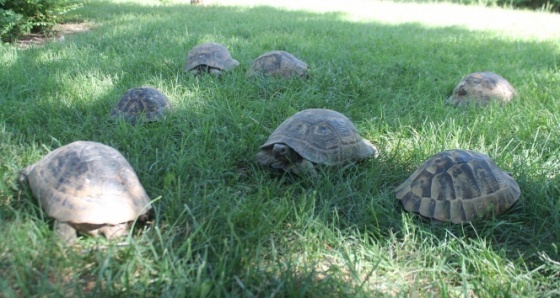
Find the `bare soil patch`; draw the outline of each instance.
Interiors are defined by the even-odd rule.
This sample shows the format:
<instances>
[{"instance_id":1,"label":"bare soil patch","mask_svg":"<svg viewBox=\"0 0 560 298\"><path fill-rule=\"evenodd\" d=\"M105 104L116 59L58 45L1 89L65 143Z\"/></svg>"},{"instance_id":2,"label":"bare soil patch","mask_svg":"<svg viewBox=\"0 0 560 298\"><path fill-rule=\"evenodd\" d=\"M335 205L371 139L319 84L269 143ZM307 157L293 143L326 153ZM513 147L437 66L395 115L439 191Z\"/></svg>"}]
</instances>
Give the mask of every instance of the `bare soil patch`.
<instances>
[{"instance_id":1,"label":"bare soil patch","mask_svg":"<svg viewBox=\"0 0 560 298\"><path fill-rule=\"evenodd\" d=\"M91 26L86 23L66 23L62 24L55 25L51 31L43 33L33 33L25 35L20 38L16 41L17 46L21 48L27 48L44 44L48 42L64 40L65 36L81 32L85 32L91 30Z\"/></svg>"}]
</instances>

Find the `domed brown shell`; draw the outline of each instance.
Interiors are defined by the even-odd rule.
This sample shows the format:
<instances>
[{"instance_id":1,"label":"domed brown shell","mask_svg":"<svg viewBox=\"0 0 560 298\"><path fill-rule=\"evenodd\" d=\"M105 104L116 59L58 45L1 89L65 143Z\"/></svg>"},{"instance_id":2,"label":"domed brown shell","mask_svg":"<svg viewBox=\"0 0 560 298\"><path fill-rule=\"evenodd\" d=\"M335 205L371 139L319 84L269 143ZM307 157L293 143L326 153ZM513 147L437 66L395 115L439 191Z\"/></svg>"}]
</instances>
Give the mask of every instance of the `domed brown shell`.
<instances>
[{"instance_id":1,"label":"domed brown shell","mask_svg":"<svg viewBox=\"0 0 560 298\"><path fill-rule=\"evenodd\" d=\"M122 118L134 125L139 122L151 122L165 119L165 113L171 109L170 103L167 97L157 89L145 86L146 87L133 88L126 91L117 104L111 111L110 116L112 120L116 120Z\"/></svg>"},{"instance_id":2,"label":"domed brown shell","mask_svg":"<svg viewBox=\"0 0 560 298\"><path fill-rule=\"evenodd\" d=\"M22 170L20 179L28 184L34 197L39 201L41 206L49 216L62 223L66 223L81 231L81 226L90 228L94 226L115 225L133 221L138 217L148 212L151 208L150 200L133 169L124 156L112 147L100 143L85 141L77 141L61 147L51 152L36 163Z\"/></svg>"},{"instance_id":3,"label":"domed brown shell","mask_svg":"<svg viewBox=\"0 0 560 298\"><path fill-rule=\"evenodd\" d=\"M430 158L422 165L404 182L396 190L396 196L401 202L405 210L416 213L428 218L456 223L470 222L500 214L512 206L518 199L520 195L520 189L515 180L508 174L504 172L486 155L472 151L455 149L441 152L436 154Z\"/></svg>"},{"instance_id":4,"label":"domed brown shell","mask_svg":"<svg viewBox=\"0 0 560 298\"><path fill-rule=\"evenodd\" d=\"M275 144L282 143L287 145L299 154L302 158L317 164L332 165L339 165L354 161L364 159L372 155L377 154L376 148L368 141L361 138L354 125L347 117L340 113L329 109L306 109L295 114L287 119L273 132L265 143L260 148L262 154L272 157L272 148Z\"/></svg>"},{"instance_id":5,"label":"domed brown shell","mask_svg":"<svg viewBox=\"0 0 560 298\"><path fill-rule=\"evenodd\" d=\"M202 69L202 71L210 71L210 69L215 69L221 71L225 71L230 70L239 65L239 62L233 58L225 46L218 43L213 43L203 43L192 48L191 51L187 54L186 63L184 67L184 71L196 71L193 73L200 73L196 70Z\"/></svg>"},{"instance_id":6,"label":"domed brown shell","mask_svg":"<svg viewBox=\"0 0 560 298\"><path fill-rule=\"evenodd\" d=\"M270 51L255 59L247 73L248 76L252 76L258 74L282 77L308 77L308 65L291 54L285 51Z\"/></svg>"},{"instance_id":7,"label":"domed brown shell","mask_svg":"<svg viewBox=\"0 0 560 298\"><path fill-rule=\"evenodd\" d=\"M495 100L501 103L509 103L517 93L510 83L500 75L490 72L475 72L464 77L454 89L452 95L445 100L446 104L461 106L473 103L478 106L486 106L490 101Z\"/></svg>"}]
</instances>

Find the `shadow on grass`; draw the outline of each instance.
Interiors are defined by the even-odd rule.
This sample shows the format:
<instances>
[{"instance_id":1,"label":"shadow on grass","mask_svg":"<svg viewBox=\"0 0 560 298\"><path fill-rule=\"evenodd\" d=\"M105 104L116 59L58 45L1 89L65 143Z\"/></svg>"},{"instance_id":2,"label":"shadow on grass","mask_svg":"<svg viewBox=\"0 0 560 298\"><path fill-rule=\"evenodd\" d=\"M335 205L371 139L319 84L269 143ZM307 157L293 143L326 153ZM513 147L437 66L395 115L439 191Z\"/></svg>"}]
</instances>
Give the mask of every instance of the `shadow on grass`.
<instances>
[{"instance_id":1,"label":"shadow on grass","mask_svg":"<svg viewBox=\"0 0 560 298\"><path fill-rule=\"evenodd\" d=\"M157 204L159 225L171 242L154 248L157 252L184 248L184 236L204 244L199 250L215 268L209 268L208 276L219 276L214 270L224 269L223 291L260 294L260 289L244 289L241 274L253 279L251 265L277 261L271 256L262 257L255 247L269 247L270 237L292 236L291 228L303 233L312 224L334 227L342 232L358 230L378 241L402 232L401 211L391 191L415 168L415 158L401 154L398 147L378 161L368 161L338 172L326 170L325 180L317 187L296 180L292 183L262 175L263 170L254 166L254 155L269 133L287 117L304 108L330 108L348 115L361 130L379 141L407 127L423 133L429 123L445 127L450 118L454 118L458 126L468 129L474 120L498 127L511 127L509 113L522 113L528 104L554 109L553 102L542 102L524 95L533 79L540 79L555 71L558 49L551 44L511 41L490 33L483 34L458 28L428 28L418 24L391 25L348 22L338 13L289 12L272 8L198 7L175 5L155 7L103 3L91 3L84 16L105 20L90 32L69 37L63 42L18 52L15 58L3 66L0 84L5 95L0 101L0 116L9 132L20 135L23 146L44 145L53 148L78 140L98 141L115 147L129 159L151 197L164 196ZM550 221L559 226L557 212L539 213L554 207L554 186L532 197L543 181L521 175L522 200L512 213L490 222L468 227L417 223L427 233L443 238L449 232L459 237L488 239L496 250L504 250L508 258L526 257L528 268L536 268L543 264L537 256L541 251L557 259L558 232L548 228ZM520 90L520 100L502 110L460 113L443 106L443 101L464 74L488 69L501 74ZM109 111L128 88L151 84L170 96L174 111L166 122L136 127L108 122ZM244 74L253 59L272 49L289 51L310 64L310 79L306 81L246 80ZM241 65L220 79L188 76L181 71L187 51L205 40L224 43ZM524 149L532 134L528 128L524 131L475 132L471 135L491 145L498 134L502 136L494 146L507 146L512 139L518 143L512 155ZM297 284L310 284L331 293L315 271L287 285L273 272L267 292L284 287L284 293L308 294L305 288L290 288ZM357 294L351 283L342 278L335 280L343 294ZM233 253L242 266L220 267L227 255ZM437 148L422 149L426 144L418 143L411 154L421 156ZM178 256L202 257L179 249ZM290 240L280 239L276 245L291 245ZM296 267L288 280L298 279ZM228 251L232 247L250 252ZM193 226L194 232L178 227Z\"/></svg>"}]
</instances>

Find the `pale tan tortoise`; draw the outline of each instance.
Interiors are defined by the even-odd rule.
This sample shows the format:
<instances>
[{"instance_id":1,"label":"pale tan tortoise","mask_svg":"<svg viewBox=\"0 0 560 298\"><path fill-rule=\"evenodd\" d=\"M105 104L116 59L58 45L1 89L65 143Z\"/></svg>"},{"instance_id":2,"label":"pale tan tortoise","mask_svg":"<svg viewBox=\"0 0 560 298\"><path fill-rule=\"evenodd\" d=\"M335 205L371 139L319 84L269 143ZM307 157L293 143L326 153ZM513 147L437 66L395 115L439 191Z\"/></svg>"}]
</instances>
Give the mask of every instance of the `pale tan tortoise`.
<instances>
[{"instance_id":1,"label":"pale tan tortoise","mask_svg":"<svg viewBox=\"0 0 560 298\"><path fill-rule=\"evenodd\" d=\"M198 75L206 73L209 73L216 76L220 76L223 71L227 71L232 69L239 65L239 62L233 58L227 48L221 44L208 42L198 45L192 48L187 55L184 71L188 72L194 75Z\"/></svg>"},{"instance_id":2,"label":"pale tan tortoise","mask_svg":"<svg viewBox=\"0 0 560 298\"><path fill-rule=\"evenodd\" d=\"M167 112L171 110L171 106L168 98L161 92L153 87L143 86L144 87L133 88L126 91L117 104L111 111L110 116L112 120L124 119L133 125L140 123L152 122L164 119Z\"/></svg>"},{"instance_id":3,"label":"pale tan tortoise","mask_svg":"<svg viewBox=\"0 0 560 298\"><path fill-rule=\"evenodd\" d=\"M507 173L503 171L486 155L473 151L456 149L441 152L434 155L418 168L409 178L396 188L396 197L402 204L405 210L416 213L428 218L446 222L461 223L486 219L501 214L512 206L518 199L520 195L520 188L514 179Z\"/></svg>"},{"instance_id":4,"label":"pale tan tortoise","mask_svg":"<svg viewBox=\"0 0 560 298\"><path fill-rule=\"evenodd\" d=\"M515 97L516 92L512 85L505 79L501 76L492 72L475 72L464 77L457 85L454 89L452 95L447 98L445 103L456 106L460 106L472 104L483 107L487 105L494 100L500 103L508 103Z\"/></svg>"},{"instance_id":5,"label":"pale tan tortoise","mask_svg":"<svg viewBox=\"0 0 560 298\"><path fill-rule=\"evenodd\" d=\"M283 78L294 77L308 77L308 65L291 54L285 51L272 51L265 53L254 60L250 68L247 73L248 76L253 76L258 74L270 76L285 77Z\"/></svg>"},{"instance_id":6,"label":"pale tan tortoise","mask_svg":"<svg viewBox=\"0 0 560 298\"><path fill-rule=\"evenodd\" d=\"M361 138L355 126L347 117L340 113L329 109L306 109L295 114L287 119L271 134L266 142L260 147L260 151L256 157L258 163L264 166L297 174L308 174L314 177L318 177L314 164L333 165L341 165L361 160L378 154L377 149L367 140Z\"/></svg>"},{"instance_id":7,"label":"pale tan tortoise","mask_svg":"<svg viewBox=\"0 0 560 298\"><path fill-rule=\"evenodd\" d=\"M55 218L54 233L69 245L77 239L77 232L95 236L102 235L109 239L126 235L132 222L136 220L140 222L146 221L150 217L151 205L150 200L133 169L124 156L112 147L99 143L87 141L77 141L61 147L51 152L36 163L25 168L20 172L19 181L28 185L32 193L48 216Z\"/></svg>"}]
</instances>

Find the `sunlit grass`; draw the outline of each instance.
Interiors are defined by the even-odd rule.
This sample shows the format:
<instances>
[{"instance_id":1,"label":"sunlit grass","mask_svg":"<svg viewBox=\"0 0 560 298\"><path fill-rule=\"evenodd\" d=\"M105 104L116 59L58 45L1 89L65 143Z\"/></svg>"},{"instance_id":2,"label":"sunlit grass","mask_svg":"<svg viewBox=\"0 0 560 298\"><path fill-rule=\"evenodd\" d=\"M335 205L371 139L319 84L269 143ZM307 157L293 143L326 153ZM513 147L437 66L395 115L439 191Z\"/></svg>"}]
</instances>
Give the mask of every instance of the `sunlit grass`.
<instances>
[{"instance_id":1,"label":"sunlit grass","mask_svg":"<svg viewBox=\"0 0 560 298\"><path fill-rule=\"evenodd\" d=\"M290 11L307 11L317 13L338 12L341 20L353 22L376 22L395 25L410 23L416 23L431 27L441 27L456 26L471 30L481 31L481 34L495 34L510 39L531 39L546 40L560 38L560 33L556 28L560 28L560 19L557 14L551 14L547 12L509 8L485 7L489 4L482 0L480 5L463 5L446 1L388 1L366 0L341 1L333 0L291 1L264 0L204 0L205 6L230 7L234 6L244 10L261 6L268 6ZM191 0L142 0L135 3L151 7L175 5L188 5ZM115 3L128 3L130 0L116 0Z\"/></svg>"},{"instance_id":2,"label":"sunlit grass","mask_svg":"<svg viewBox=\"0 0 560 298\"><path fill-rule=\"evenodd\" d=\"M480 34L496 33L507 38L522 39L545 39L560 38L560 34L557 29L560 25L560 19L557 14L551 14L544 12L485 7L486 3L481 2L481 6L473 5L468 6L442 1L378 1L374 0L340 1L331 0L325 1L287 1L265 0L206 0L207 5L227 6L238 5L252 7L265 5L293 11L304 10L318 13L341 12L340 19L355 22L378 22L388 24L395 24L418 23L426 26L437 27L457 26L471 30L484 31ZM167 3L185 3L190 2L185 0L171 0ZM146 4L157 5L158 1L145 1Z\"/></svg>"},{"instance_id":3,"label":"sunlit grass","mask_svg":"<svg viewBox=\"0 0 560 298\"><path fill-rule=\"evenodd\" d=\"M554 296L559 294L560 165L560 97L558 15L471 6L363 1L222 1L194 7L187 1L153 1L95 1L76 12L93 26L91 31L65 37L65 41L24 49L4 44L0 48L0 157L0 294L6 296L273 296L290 297L442 296L447 297ZM154 203L156 218L150 227L132 237L128 246L84 236L74 248L63 248L52 236L51 221L16 182L18 171L54 149L76 140L98 141L117 148L129 160ZM395 198L393 189L429 156L452 147L484 152L515 177L523 191L520 201L509 213L489 221L463 226L430 222L404 212ZM379 158L340 168L320 168L317 182L290 175L277 175L257 166L254 157L267 137L285 118L304 108L330 108L344 113L355 123L361 135L382 149ZM442 104L457 82L467 73L486 70L498 72L512 83L520 94L510 105L457 109ZM174 111L163 123L135 126L109 122L109 112L127 89L144 85L155 86L169 97ZM195 45L207 41L223 42L241 65L218 80L209 76L191 77L181 71L187 51ZM272 49L289 51L310 65L309 80L247 79L245 73L253 59Z\"/></svg>"}]
</instances>

